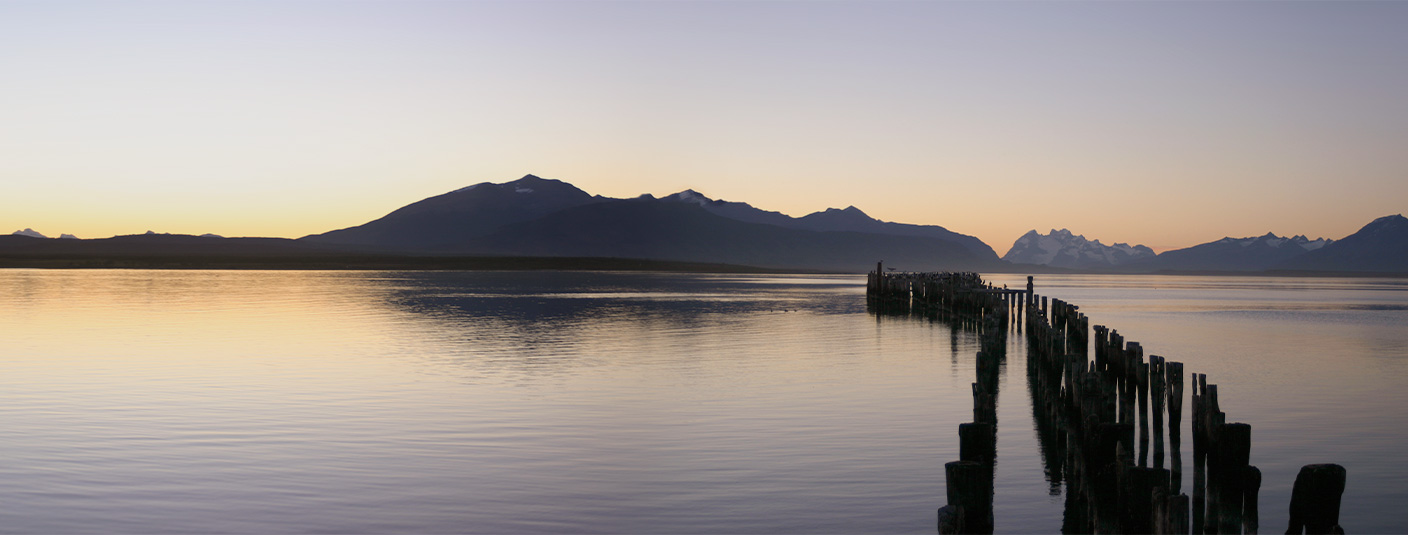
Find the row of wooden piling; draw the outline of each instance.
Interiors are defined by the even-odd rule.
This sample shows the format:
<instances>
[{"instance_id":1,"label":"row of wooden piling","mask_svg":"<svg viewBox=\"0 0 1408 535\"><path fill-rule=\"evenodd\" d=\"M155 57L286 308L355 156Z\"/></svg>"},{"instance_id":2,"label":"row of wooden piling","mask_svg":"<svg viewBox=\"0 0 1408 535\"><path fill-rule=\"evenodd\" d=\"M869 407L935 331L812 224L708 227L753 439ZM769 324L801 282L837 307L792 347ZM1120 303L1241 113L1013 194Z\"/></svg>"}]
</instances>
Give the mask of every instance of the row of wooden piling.
<instances>
[{"instance_id":1,"label":"row of wooden piling","mask_svg":"<svg viewBox=\"0 0 1408 535\"><path fill-rule=\"evenodd\" d=\"M964 330L977 331L984 329L982 322L996 316L1005 324L1012 324L1027 305L1024 297L1030 290L998 288L983 281L979 274L968 272L884 272L882 264L877 264L877 271L869 273L867 281L867 305L873 312L889 315L912 315L942 319Z\"/></svg>"},{"instance_id":2,"label":"row of wooden piling","mask_svg":"<svg viewBox=\"0 0 1408 535\"><path fill-rule=\"evenodd\" d=\"M1049 307L1032 308L1024 318L1028 342L1028 379L1049 479L1065 483L1066 497L1063 533L1189 533L1189 497L1181 492L1181 457L1177 440L1182 400L1182 365L1153 355L1146 361L1138 342L1127 342L1116 332L1095 325L1094 361L1086 359L1092 345L1088 319L1075 305L1053 298ZM1171 448L1171 467L1164 468L1164 414L1167 418ZM1150 442L1154 443L1154 463L1149 464Z\"/></svg>"},{"instance_id":3,"label":"row of wooden piling","mask_svg":"<svg viewBox=\"0 0 1408 535\"><path fill-rule=\"evenodd\" d=\"M951 272L939 273L887 273L877 264L877 270L869 275L867 287L868 304L874 312L896 315L915 315L938 319L950 324L951 328L977 332L979 342L975 380L972 384L973 421L959 425L959 460L945 464L947 504L938 510L938 530L942 533L991 533L994 527L993 510L993 481L996 452L997 404L1000 365L1005 358L1008 333L1018 300L1017 292L992 287L974 273Z\"/></svg>"},{"instance_id":4,"label":"row of wooden piling","mask_svg":"<svg viewBox=\"0 0 1408 535\"><path fill-rule=\"evenodd\" d=\"M1143 346L1104 326L1094 325L1094 362L1088 362L1087 319L1075 305L1053 299L1050 307L1030 308L1026 317L1029 376L1034 399L1045 399L1036 417L1048 419L1046 426L1056 428L1055 436L1064 435L1067 508L1063 533L1257 533L1259 529L1258 496L1262 472L1250 465L1251 425L1229 422L1219 407L1216 384L1208 384L1206 374L1192 374L1191 419L1194 449L1193 497L1181 493L1181 423L1184 380L1183 365L1152 354L1145 360ZM1336 465L1310 465L1296 481L1296 494L1307 497L1299 503L1293 498L1289 533L1338 531L1338 502L1344 486L1343 468ZM1164 468L1164 419L1167 417L1169 468ZM1152 441L1153 463L1148 462ZM1136 425L1138 448L1134 447Z\"/></svg>"},{"instance_id":5,"label":"row of wooden piling","mask_svg":"<svg viewBox=\"0 0 1408 535\"><path fill-rule=\"evenodd\" d=\"M1031 276L1024 291L995 288L973 273L884 273L879 265L868 281L868 301L878 312L935 315L979 334L977 382L973 383L974 422L960 425L960 461L947 463L948 504L939 510L940 533L990 533L992 529L992 469L996 456L997 361L1005 355L1007 328L1026 331L1028 382L1047 478L1053 486L1066 485L1063 533L1256 533L1259 529L1258 499L1262 473L1250 463L1250 424L1228 422L1217 401L1217 387L1202 374L1192 374L1191 421L1194 449L1193 497L1182 491L1181 424L1184 381L1183 365L1151 354L1146 361L1142 346L1101 325L1092 326L1076 305L1035 295ZM1296 480L1288 533L1343 533L1338 524L1339 499L1344 487L1344 469L1337 465L1307 465ZM1165 469L1165 420L1169 463ZM1093 344L1094 360L1087 359Z\"/></svg>"},{"instance_id":6,"label":"row of wooden piling","mask_svg":"<svg viewBox=\"0 0 1408 535\"><path fill-rule=\"evenodd\" d=\"M976 357L976 381L972 383L973 403L973 422L959 424L960 460L945 464L947 504L939 510L939 533L990 533L994 530L993 504L996 453L997 406L1000 366L1005 359L1010 309L1004 306L1003 295L974 277L954 277L952 283L941 284L942 292L956 297L958 303L968 307L944 311L951 322L976 328L980 348Z\"/></svg>"}]
</instances>

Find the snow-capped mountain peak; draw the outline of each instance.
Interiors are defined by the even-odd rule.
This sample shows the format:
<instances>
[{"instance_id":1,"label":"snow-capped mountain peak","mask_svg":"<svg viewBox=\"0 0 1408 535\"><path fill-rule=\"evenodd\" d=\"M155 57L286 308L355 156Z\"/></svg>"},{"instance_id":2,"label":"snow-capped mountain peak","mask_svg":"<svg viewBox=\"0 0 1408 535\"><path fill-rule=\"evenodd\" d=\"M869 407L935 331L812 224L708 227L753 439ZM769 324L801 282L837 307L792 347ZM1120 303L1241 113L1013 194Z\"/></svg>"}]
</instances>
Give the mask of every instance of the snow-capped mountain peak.
<instances>
[{"instance_id":1,"label":"snow-capped mountain peak","mask_svg":"<svg viewBox=\"0 0 1408 535\"><path fill-rule=\"evenodd\" d=\"M1264 235L1239 238L1229 237L1183 249L1171 250L1162 253L1147 267L1174 270L1250 271L1269 269L1293 258L1323 247L1333 241L1325 238L1310 240L1302 235L1283 237L1270 232Z\"/></svg>"},{"instance_id":2,"label":"snow-capped mountain peak","mask_svg":"<svg viewBox=\"0 0 1408 535\"><path fill-rule=\"evenodd\" d=\"M1096 268L1117 266L1133 260L1155 256L1153 250L1143 245L1131 245L1124 243L1105 245L1098 240L1089 240L1064 228L1051 230L1044 236L1033 229L1017 240L1003 258L1009 262L1071 268Z\"/></svg>"},{"instance_id":3,"label":"snow-capped mountain peak","mask_svg":"<svg viewBox=\"0 0 1408 535\"><path fill-rule=\"evenodd\" d=\"M1239 245L1244 248L1254 247L1268 247L1274 249L1278 249L1284 246L1297 246L1306 251L1318 249L1333 241L1325 238L1318 238L1312 241L1303 235L1297 235L1289 238L1278 236L1273 233L1269 232L1261 236L1239 238L1225 237L1212 243L1231 244Z\"/></svg>"},{"instance_id":4,"label":"snow-capped mountain peak","mask_svg":"<svg viewBox=\"0 0 1408 535\"><path fill-rule=\"evenodd\" d=\"M11 234L13 235L24 236L36 238L43 238L47 239L48 237L36 231L31 228L25 228L25 229L16 231Z\"/></svg>"},{"instance_id":5,"label":"snow-capped mountain peak","mask_svg":"<svg viewBox=\"0 0 1408 535\"><path fill-rule=\"evenodd\" d=\"M692 189L687 189L664 198L670 200L681 202L696 204L700 206L706 206L713 201L706 196Z\"/></svg>"},{"instance_id":6,"label":"snow-capped mountain peak","mask_svg":"<svg viewBox=\"0 0 1408 535\"><path fill-rule=\"evenodd\" d=\"M1314 240L1309 240L1303 235L1297 235L1291 239L1299 244L1308 251L1317 250L1334 241L1332 240L1321 237Z\"/></svg>"}]
</instances>

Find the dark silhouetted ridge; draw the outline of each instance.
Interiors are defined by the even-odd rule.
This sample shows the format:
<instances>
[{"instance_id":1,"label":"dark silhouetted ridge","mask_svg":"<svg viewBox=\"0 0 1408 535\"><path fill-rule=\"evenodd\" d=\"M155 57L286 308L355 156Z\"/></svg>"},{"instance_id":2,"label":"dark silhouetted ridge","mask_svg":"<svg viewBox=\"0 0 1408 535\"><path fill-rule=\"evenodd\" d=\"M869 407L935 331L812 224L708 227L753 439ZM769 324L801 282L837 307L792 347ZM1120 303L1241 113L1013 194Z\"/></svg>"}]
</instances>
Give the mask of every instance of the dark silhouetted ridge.
<instances>
[{"instance_id":1,"label":"dark silhouetted ridge","mask_svg":"<svg viewBox=\"0 0 1408 535\"><path fill-rule=\"evenodd\" d=\"M857 271L873 267L877 259L908 269L979 269L992 267L998 262L977 258L960 244L946 240L848 232L817 232L735 220L714 214L697 204L643 198L628 200L613 200L571 208L531 221L506 226L490 235L473 241L474 249L487 253L538 256L597 256L643 258L697 262L716 262L757 266Z\"/></svg>"},{"instance_id":2,"label":"dark silhouetted ridge","mask_svg":"<svg viewBox=\"0 0 1408 535\"><path fill-rule=\"evenodd\" d=\"M304 241L392 251L411 252L452 246L493 232L503 226L536 218L561 210L599 201L571 184L529 174L518 180L502 184L480 183L410 204L381 218L362 225L300 238Z\"/></svg>"},{"instance_id":3,"label":"dark silhouetted ridge","mask_svg":"<svg viewBox=\"0 0 1408 535\"><path fill-rule=\"evenodd\" d=\"M1388 272L1408 272L1408 219L1400 214L1375 219L1355 233L1278 265L1277 269L1317 271Z\"/></svg>"}]
</instances>

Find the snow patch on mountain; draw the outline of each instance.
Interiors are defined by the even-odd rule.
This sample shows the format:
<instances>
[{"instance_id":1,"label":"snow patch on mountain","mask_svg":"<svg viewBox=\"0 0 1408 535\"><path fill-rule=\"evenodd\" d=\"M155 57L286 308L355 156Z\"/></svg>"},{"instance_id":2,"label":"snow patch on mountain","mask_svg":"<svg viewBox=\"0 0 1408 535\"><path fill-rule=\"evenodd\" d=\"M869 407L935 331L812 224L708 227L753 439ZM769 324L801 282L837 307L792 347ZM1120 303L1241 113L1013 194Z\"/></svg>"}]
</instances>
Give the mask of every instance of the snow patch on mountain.
<instances>
[{"instance_id":1,"label":"snow patch on mountain","mask_svg":"<svg viewBox=\"0 0 1408 535\"><path fill-rule=\"evenodd\" d=\"M1314 240L1307 240L1300 245L1308 251L1311 251L1319 249L1332 242L1333 240L1321 237ZM1295 238L1306 238L1303 236L1298 236Z\"/></svg>"},{"instance_id":2,"label":"snow patch on mountain","mask_svg":"<svg viewBox=\"0 0 1408 535\"><path fill-rule=\"evenodd\" d=\"M1334 241L1323 237L1312 240L1303 235L1297 235L1289 238L1277 236L1273 232L1261 236L1238 238L1226 237L1213 243L1234 244L1246 248L1257 246L1267 247L1278 250L1284 246L1298 247L1303 250L1308 251L1316 250Z\"/></svg>"},{"instance_id":3,"label":"snow patch on mountain","mask_svg":"<svg viewBox=\"0 0 1408 535\"><path fill-rule=\"evenodd\" d=\"M664 198L667 200L696 204L700 206L707 206L713 200L692 189L688 189Z\"/></svg>"}]
</instances>

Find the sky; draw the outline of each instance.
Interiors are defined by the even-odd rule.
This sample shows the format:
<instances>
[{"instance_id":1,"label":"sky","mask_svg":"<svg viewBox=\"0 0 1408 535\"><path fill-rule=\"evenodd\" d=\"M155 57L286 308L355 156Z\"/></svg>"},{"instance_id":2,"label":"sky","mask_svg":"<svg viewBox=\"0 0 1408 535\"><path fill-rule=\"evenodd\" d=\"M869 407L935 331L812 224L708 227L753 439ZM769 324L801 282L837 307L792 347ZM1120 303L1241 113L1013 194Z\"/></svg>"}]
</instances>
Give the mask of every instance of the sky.
<instances>
[{"instance_id":1,"label":"sky","mask_svg":"<svg viewBox=\"0 0 1408 535\"><path fill-rule=\"evenodd\" d=\"M146 232L294 237L362 224L415 201L475 183L511 181L531 172L604 196L666 195L687 189L792 215L853 205L882 220L935 225L979 237L1001 253L1027 230L1069 229L1088 238L1171 250L1218 239L1266 234L1344 237L1375 218L1408 210L1408 2L1113 2L661 1L631 2L305 1L84 2L0 0L0 233L27 228L91 238Z\"/></svg>"}]
</instances>

